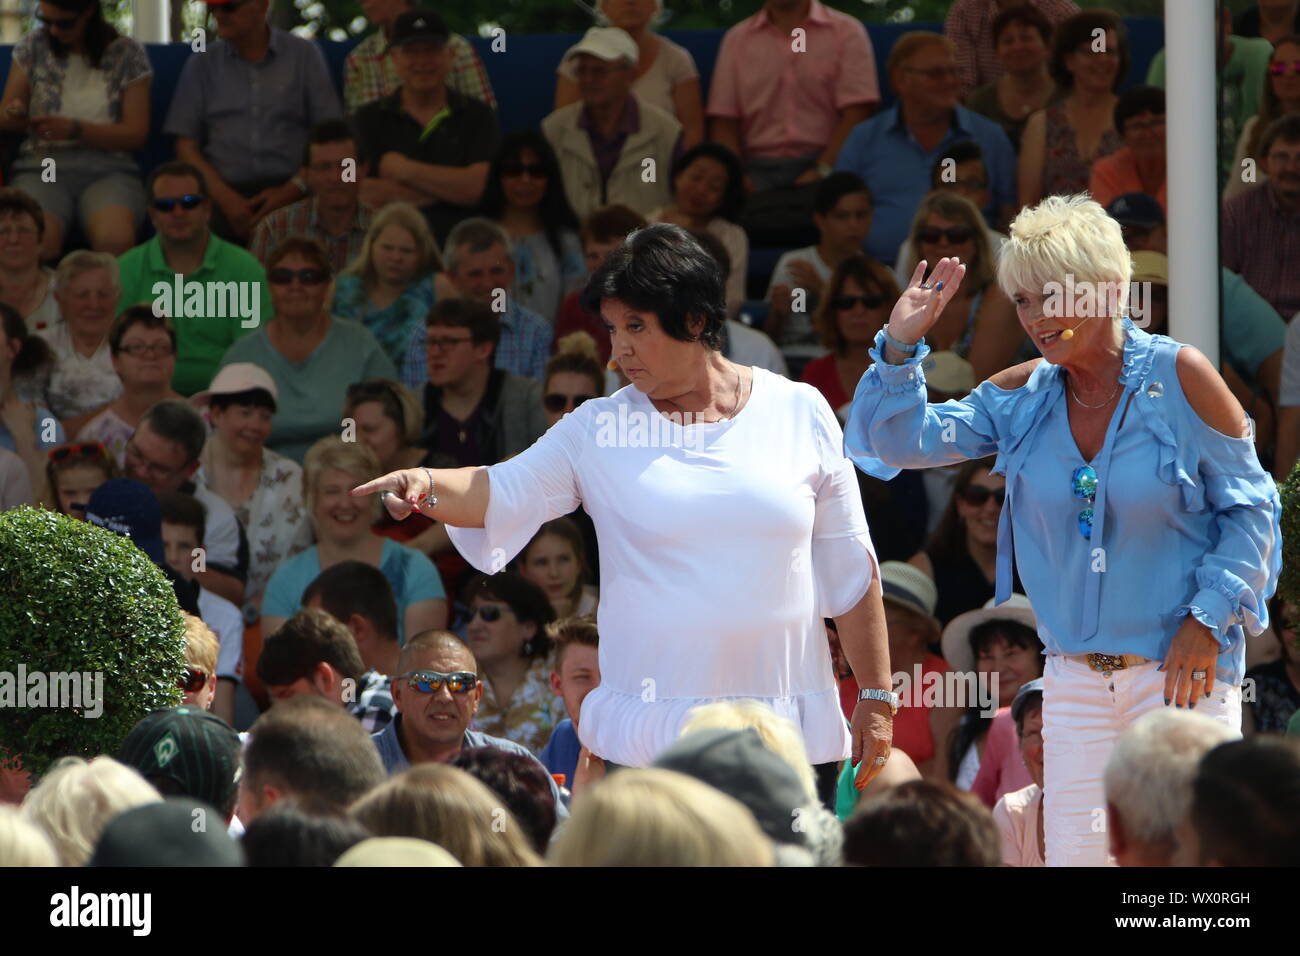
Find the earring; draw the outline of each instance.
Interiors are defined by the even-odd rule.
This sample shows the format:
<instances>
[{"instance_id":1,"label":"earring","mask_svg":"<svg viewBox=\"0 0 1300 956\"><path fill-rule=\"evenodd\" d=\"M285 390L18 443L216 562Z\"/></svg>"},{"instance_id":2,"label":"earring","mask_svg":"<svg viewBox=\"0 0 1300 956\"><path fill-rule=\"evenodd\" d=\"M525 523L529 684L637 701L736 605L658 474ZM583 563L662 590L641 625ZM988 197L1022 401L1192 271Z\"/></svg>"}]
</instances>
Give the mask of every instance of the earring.
<instances>
[{"instance_id":1,"label":"earring","mask_svg":"<svg viewBox=\"0 0 1300 956\"><path fill-rule=\"evenodd\" d=\"M535 644L533 638L529 637L523 644L523 656L528 657L532 657L535 652Z\"/></svg>"}]
</instances>

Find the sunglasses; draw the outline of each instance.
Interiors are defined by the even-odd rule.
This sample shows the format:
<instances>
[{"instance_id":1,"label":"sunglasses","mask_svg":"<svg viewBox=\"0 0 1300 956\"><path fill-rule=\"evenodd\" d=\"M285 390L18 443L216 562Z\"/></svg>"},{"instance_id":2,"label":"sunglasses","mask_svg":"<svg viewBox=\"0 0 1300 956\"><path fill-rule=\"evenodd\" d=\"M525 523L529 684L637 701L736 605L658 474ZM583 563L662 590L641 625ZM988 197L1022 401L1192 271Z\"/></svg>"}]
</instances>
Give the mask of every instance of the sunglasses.
<instances>
[{"instance_id":1,"label":"sunglasses","mask_svg":"<svg viewBox=\"0 0 1300 956\"><path fill-rule=\"evenodd\" d=\"M53 18L37 14L36 18L44 27L60 30L71 29L77 22L80 18L80 15L75 15L71 17Z\"/></svg>"},{"instance_id":2,"label":"sunglasses","mask_svg":"<svg viewBox=\"0 0 1300 956\"><path fill-rule=\"evenodd\" d=\"M929 244L938 243L942 238L946 238L947 242L954 245L966 242L973 237L974 232L971 228L964 226L957 226L944 229L933 227L926 227L919 231L918 238L920 242Z\"/></svg>"},{"instance_id":3,"label":"sunglasses","mask_svg":"<svg viewBox=\"0 0 1300 956\"><path fill-rule=\"evenodd\" d=\"M203 196L192 194L188 194L178 197L162 197L152 200L151 205L155 210L165 213L173 211L178 204L184 210L188 211L197 208L205 201Z\"/></svg>"},{"instance_id":4,"label":"sunglasses","mask_svg":"<svg viewBox=\"0 0 1300 956\"><path fill-rule=\"evenodd\" d=\"M1094 468L1090 465L1082 465L1075 469L1071 478L1071 489L1074 497L1086 502L1087 506L1077 515L1077 526L1082 536L1086 539L1091 539L1094 514L1094 504L1098 486L1098 477Z\"/></svg>"},{"instance_id":5,"label":"sunglasses","mask_svg":"<svg viewBox=\"0 0 1300 956\"><path fill-rule=\"evenodd\" d=\"M445 684L451 693L461 695L470 692L478 685L478 675L472 672L458 672L447 674L434 671L413 671L399 676L409 680L409 686L424 693L437 693Z\"/></svg>"},{"instance_id":6,"label":"sunglasses","mask_svg":"<svg viewBox=\"0 0 1300 956\"><path fill-rule=\"evenodd\" d=\"M525 174L535 179L547 179L547 170L545 166L539 163L506 162L501 165L501 176L519 177Z\"/></svg>"},{"instance_id":7,"label":"sunglasses","mask_svg":"<svg viewBox=\"0 0 1300 956\"><path fill-rule=\"evenodd\" d=\"M574 410L586 401L595 397L591 395L578 395L570 396L558 393L552 393L544 396L543 401L545 409L552 413L560 413L566 411L570 406L570 401Z\"/></svg>"},{"instance_id":8,"label":"sunglasses","mask_svg":"<svg viewBox=\"0 0 1300 956\"><path fill-rule=\"evenodd\" d=\"M274 268L267 273L269 282L276 285L288 285L296 278L305 286L319 286L330 280L330 273L326 270L312 268L296 270L284 268Z\"/></svg>"},{"instance_id":9,"label":"sunglasses","mask_svg":"<svg viewBox=\"0 0 1300 956\"><path fill-rule=\"evenodd\" d=\"M178 682L178 686L186 693L195 693L203 689L207 682L207 676L204 671L192 668L187 668L184 675Z\"/></svg>"},{"instance_id":10,"label":"sunglasses","mask_svg":"<svg viewBox=\"0 0 1300 956\"><path fill-rule=\"evenodd\" d=\"M489 604L480 606L471 610L467 619L467 623L473 621L476 617L481 616L485 623L493 623L497 621L501 618L503 611L502 606Z\"/></svg>"},{"instance_id":11,"label":"sunglasses","mask_svg":"<svg viewBox=\"0 0 1300 956\"><path fill-rule=\"evenodd\" d=\"M1269 64L1268 69L1269 73L1275 76L1283 76L1287 71L1288 65L1293 73L1300 74L1300 61L1290 61L1290 63L1278 62Z\"/></svg>"},{"instance_id":12,"label":"sunglasses","mask_svg":"<svg viewBox=\"0 0 1300 956\"><path fill-rule=\"evenodd\" d=\"M106 457L107 453L104 445L100 443L76 444L64 445L51 449L48 453L48 457L51 462L58 463L74 459L102 459Z\"/></svg>"},{"instance_id":13,"label":"sunglasses","mask_svg":"<svg viewBox=\"0 0 1300 956\"><path fill-rule=\"evenodd\" d=\"M887 299L882 295L841 295L833 298L830 305L837 310L847 310L852 308L855 304L860 303L865 309L873 309L878 308L884 304Z\"/></svg>"},{"instance_id":14,"label":"sunglasses","mask_svg":"<svg viewBox=\"0 0 1300 956\"><path fill-rule=\"evenodd\" d=\"M1005 503L1006 491L1004 487L993 489L978 485L969 485L960 492L961 498L969 504L976 507L982 506L991 498L995 499L1000 507Z\"/></svg>"}]
</instances>

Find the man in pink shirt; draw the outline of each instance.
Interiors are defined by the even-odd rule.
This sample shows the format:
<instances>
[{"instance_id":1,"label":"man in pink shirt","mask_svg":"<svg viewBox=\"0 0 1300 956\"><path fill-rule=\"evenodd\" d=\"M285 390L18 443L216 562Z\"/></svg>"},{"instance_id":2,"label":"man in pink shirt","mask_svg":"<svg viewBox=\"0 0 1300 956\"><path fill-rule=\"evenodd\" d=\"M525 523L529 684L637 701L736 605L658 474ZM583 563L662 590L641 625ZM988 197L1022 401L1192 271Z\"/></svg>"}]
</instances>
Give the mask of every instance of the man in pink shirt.
<instances>
[{"instance_id":1,"label":"man in pink shirt","mask_svg":"<svg viewBox=\"0 0 1300 956\"><path fill-rule=\"evenodd\" d=\"M862 23L815 0L767 0L763 8L727 31L723 39L711 84L708 106L711 138L731 148L745 162L747 190L763 190L782 186L811 184L831 173L843 141L855 125L869 117L880 98L874 53Z\"/></svg>"}]
</instances>

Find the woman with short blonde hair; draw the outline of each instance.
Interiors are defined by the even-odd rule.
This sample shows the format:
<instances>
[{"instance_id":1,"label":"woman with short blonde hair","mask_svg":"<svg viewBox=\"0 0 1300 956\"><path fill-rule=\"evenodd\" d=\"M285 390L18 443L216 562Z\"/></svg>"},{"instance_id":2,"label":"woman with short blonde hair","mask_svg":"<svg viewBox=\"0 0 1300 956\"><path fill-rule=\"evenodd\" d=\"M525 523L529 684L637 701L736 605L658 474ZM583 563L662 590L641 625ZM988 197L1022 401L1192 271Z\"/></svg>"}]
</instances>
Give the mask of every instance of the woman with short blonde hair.
<instances>
[{"instance_id":1,"label":"woman with short blonde hair","mask_svg":"<svg viewBox=\"0 0 1300 956\"><path fill-rule=\"evenodd\" d=\"M82 867L90 858L106 825L120 813L138 806L161 801L158 792L135 770L109 757L102 756L90 761L74 757L65 758L57 762L27 796L22 806L24 818L40 827L51 840L58 855L60 866Z\"/></svg>"},{"instance_id":2,"label":"woman with short blonde hair","mask_svg":"<svg viewBox=\"0 0 1300 956\"><path fill-rule=\"evenodd\" d=\"M24 818L19 807L0 803L0 868L19 867L58 867L58 856L52 843L41 828Z\"/></svg>"}]
</instances>

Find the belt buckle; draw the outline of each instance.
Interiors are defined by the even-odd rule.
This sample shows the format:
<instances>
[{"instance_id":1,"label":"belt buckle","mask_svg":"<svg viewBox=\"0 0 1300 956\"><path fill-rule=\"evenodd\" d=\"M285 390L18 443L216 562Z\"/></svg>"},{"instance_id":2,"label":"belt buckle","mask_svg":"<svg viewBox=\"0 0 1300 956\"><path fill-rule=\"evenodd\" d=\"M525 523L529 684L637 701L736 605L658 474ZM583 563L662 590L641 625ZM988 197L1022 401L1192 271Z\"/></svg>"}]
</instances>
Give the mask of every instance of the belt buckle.
<instances>
[{"instance_id":1,"label":"belt buckle","mask_svg":"<svg viewBox=\"0 0 1300 956\"><path fill-rule=\"evenodd\" d=\"M1107 677L1111 671L1128 668L1128 663L1123 655L1112 655L1097 653L1091 653L1086 656L1089 667Z\"/></svg>"}]
</instances>

